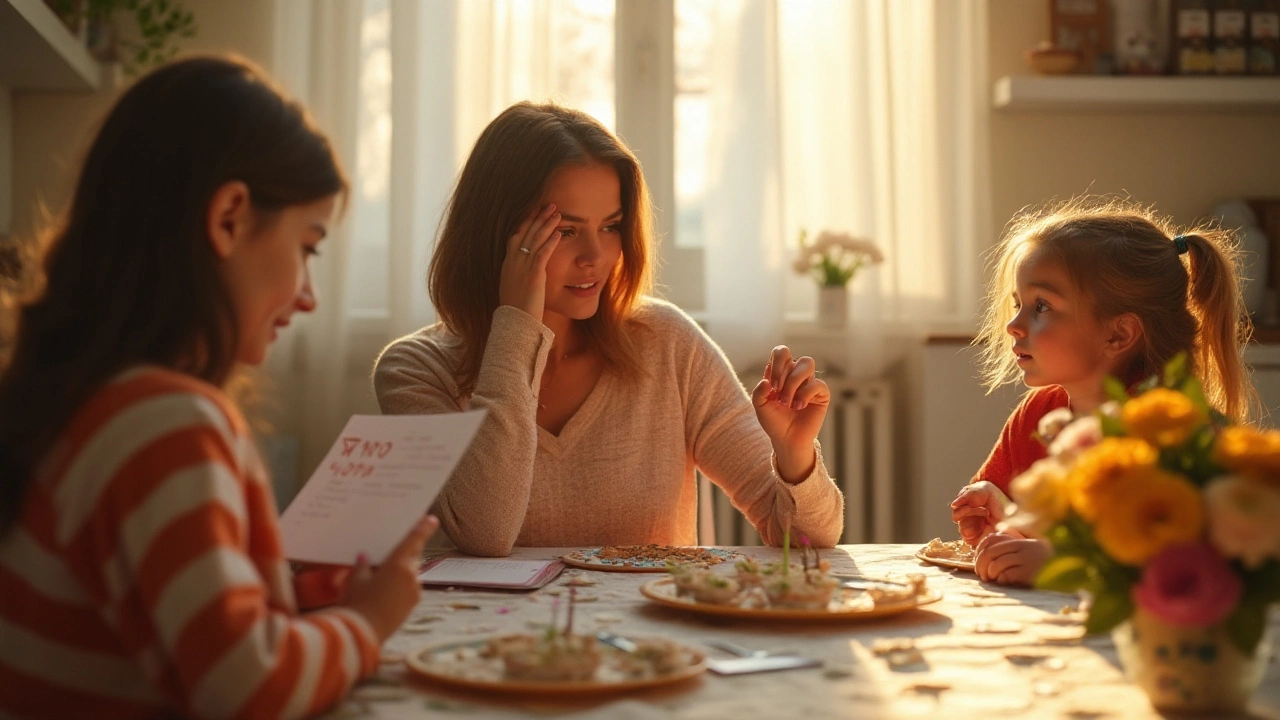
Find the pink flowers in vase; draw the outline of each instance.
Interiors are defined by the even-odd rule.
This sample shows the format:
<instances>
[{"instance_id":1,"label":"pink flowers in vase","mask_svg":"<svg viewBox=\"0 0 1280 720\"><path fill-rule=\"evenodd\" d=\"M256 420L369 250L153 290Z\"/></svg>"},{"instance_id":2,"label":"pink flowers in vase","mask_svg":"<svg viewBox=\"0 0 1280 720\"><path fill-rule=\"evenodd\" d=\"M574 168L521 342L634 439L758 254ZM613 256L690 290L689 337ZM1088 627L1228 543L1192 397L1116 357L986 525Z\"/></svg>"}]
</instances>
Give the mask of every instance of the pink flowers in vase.
<instances>
[{"instance_id":1,"label":"pink flowers in vase","mask_svg":"<svg viewBox=\"0 0 1280 720\"><path fill-rule=\"evenodd\" d=\"M847 285L864 266L883 263L884 257L878 247L869 240L853 237L847 233L821 232L812 243L806 243L807 232L802 230L798 240L799 249L792 266L797 274L812 275L821 287L841 287Z\"/></svg>"}]
</instances>

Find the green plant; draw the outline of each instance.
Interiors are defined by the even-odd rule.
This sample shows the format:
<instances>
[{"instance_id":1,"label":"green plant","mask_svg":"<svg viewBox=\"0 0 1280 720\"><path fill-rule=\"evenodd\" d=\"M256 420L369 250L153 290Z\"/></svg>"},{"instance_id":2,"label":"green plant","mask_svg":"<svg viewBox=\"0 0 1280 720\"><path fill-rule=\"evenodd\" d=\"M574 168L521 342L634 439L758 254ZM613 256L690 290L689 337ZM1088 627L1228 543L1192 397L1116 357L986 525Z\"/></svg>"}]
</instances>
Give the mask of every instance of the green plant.
<instances>
[{"instance_id":1,"label":"green plant","mask_svg":"<svg viewBox=\"0 0 1280 720\"><path fill-rule=\"evenodd\" d=\"M106 34L115 41L98 36L90 38L90 45L101 60L120 60L128 74L133 75L171 59L178 52L178 40L193 37L197 30L194 14L178 0L47 0L52 8L73 28L81 21L87 22L92 33ZM136 26L136 33L120 33L118 23L121 16L130 17Z\"/></svg>"}]
</instances>

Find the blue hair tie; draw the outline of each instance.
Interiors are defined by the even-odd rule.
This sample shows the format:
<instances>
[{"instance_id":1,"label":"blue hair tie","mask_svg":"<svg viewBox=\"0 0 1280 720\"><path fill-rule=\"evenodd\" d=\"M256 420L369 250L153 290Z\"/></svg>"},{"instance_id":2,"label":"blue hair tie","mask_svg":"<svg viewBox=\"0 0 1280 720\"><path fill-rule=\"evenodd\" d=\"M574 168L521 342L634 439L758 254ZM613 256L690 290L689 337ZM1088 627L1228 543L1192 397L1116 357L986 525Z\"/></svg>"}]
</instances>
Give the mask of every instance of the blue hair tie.
<instances>
[{"instance_id":1,"label":"blue hair tie","mask_svg":"<svg viewBox=\"0 0 1280 720\"><path fill-rule=\"evenodd\" d=\"M1180 255L1187 253L1189 248L1185 235L1179 234L1172 239L1177 249L1177 253Z\"/></svg>"}]
</instances>

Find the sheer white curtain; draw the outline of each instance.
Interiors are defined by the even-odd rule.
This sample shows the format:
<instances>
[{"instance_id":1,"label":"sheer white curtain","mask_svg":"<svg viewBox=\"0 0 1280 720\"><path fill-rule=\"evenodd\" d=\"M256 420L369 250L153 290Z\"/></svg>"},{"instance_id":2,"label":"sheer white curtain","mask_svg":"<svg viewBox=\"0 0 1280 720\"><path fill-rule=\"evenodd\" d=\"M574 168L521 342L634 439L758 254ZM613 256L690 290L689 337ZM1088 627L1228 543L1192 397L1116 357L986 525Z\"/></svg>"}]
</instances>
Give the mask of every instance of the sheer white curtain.
<instances>
[{"instance_id":1,"label":"sheer white curtain","mask_svg":"<svg viewBox=\"0 0 1280 720\"><path fill-rule=\"evenodd\" d=\"M712 137L706 222L707 314L710 330L738 366L760 363L762 352L784 337L787 315L811 314L817 289L811 279L795 275L789 267L799 231L843 230L872 239L885 251L886 263L861 272L850 286L850 326L844 338L854 374L875 374L888 359L881 350L885 325L941 325L967 319L975 308L977 237L986 232L982 213L985 151L974 145L986 95L981 82L983 48L979 0L800 0L725 0L716 4Z\"/></svg>"},{"instance_id":2,"label":"sheer white curtain","mask_svg":"<svg viewBox=\"0 0 1280 720\"><path fill-rule=\"evenodd\" d=\"M874 373L886 360L880 349L884 327L905 322L935 323L969 317L977 290L975 235L986 232L978 213L984 149L973 144L985 94L980 82L982 0L721 0L714 3L712 104L705 222L705 275L694 296L705 292L709 328L740 368L760 363L771 346L786 337L788 318L812 313L816 288L789 268L799 230L843 230L873 238L885 251L888 260L853 281L850 332L842 335L856 374ZM312 111L331 137L354 183L347 216L315 265L320 310L282 338L269 366L277 409L269 415L281 438L294 440L294 476L304 480L352 413L377 412L368 377L383 344L435 320L424 286L426 270L441 212L466 154L484 125L510 104L521 99L554 99L579 107L615 128L614 93L636 90L615 80L627 63L615 63L615 3L580 0L275 0L277 51L273 71ZM633 66L652 69L644 55L663 45L640 33L624 51ZM671 12L671 4L627 2L627 13Z\"/></svg>"}]
</instances>

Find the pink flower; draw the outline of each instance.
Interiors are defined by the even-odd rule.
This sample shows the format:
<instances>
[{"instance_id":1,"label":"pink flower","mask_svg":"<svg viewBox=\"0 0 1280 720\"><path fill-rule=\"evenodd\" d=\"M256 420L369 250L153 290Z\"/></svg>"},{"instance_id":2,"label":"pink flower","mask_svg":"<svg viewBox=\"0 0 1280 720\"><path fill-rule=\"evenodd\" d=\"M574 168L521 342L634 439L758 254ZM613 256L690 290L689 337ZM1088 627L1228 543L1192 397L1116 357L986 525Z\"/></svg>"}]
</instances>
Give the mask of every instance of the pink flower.
<instances>
[{"instance_id":1,"label":"pink flower","mask_svg":"<svg viewBox=\"0 0 1280 720\"><path fill-rule=\"evenodd\" d=\"M1135 603L1171 625L1187 627L1202 627L1215 624L1222 620L1234 609L1242 591L1242 582L1225 559L1207 542L1169 546L1157 554L1144 568L1141 580L1131 591Z\"/></svg>"},{"instance_id":2,"label":"pink flower","mask_svg":"<svg viewBox=\"0 0 1280 720\"><path fill-rule=\"evenodd\" d=\"M1056 435L1049 448L1049 454L1069 463L1076 458L1079 454L1101 442L1103 435L1099 418L1092 415L1076 420L1065 427Z\"/></svg>"}]
</instances>

